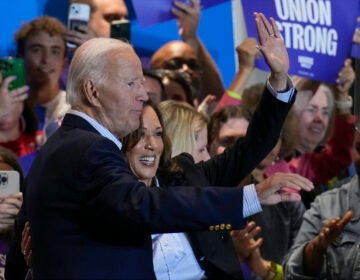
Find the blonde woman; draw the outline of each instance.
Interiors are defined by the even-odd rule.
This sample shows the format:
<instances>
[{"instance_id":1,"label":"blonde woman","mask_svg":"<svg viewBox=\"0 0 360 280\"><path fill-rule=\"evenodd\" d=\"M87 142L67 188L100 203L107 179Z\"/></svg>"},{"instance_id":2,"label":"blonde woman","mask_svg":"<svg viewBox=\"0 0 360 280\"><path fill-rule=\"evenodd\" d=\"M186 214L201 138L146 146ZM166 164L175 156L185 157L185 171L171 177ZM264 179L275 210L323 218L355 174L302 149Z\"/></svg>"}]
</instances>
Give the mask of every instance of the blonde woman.
<instances>
[{"instance_id":1,"label":"blonde woman","mask_svg":"<svg viewBox=\"0 0 360 280\"><path fill-rule=\"evenodd\" d=\"M162 114L164 121L166 130L172 142L172 152L171 156L174 157L184 152L191 154L193 156L195 163L208 160L210 157L207 148L207 127L208 121L204 114L200 113L192 106L186 103L172 100L168 100L160 103L159 108Z\"/></svg>"}]
</instances>

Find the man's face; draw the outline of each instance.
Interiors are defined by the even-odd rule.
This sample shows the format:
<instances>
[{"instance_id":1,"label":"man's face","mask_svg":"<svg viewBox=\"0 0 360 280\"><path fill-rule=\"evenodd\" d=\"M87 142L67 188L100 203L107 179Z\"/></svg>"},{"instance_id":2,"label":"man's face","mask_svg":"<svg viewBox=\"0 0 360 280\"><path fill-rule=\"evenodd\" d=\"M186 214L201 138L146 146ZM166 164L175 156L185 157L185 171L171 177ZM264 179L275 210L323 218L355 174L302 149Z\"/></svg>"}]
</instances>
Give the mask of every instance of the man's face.
<instances>
[{"instance_id":1,"label":"man's face","mask_svg":"<svg viewBox=\"0 0 360 280\"><path fill-rule=\"evenodd\" d=\"M95 32L98 37L110 37L110 33L111 21L116 20L125 19L128 13L127 8L123 0L93 0L93 6L95 7L95 11L91 15L89 23L90 28Z\"/></svg>"},{"instance_id":2,"label":"man's face","mask_svg":"<svg viewBox=\"0 0 360 280\"><path fill-rule=\"evenodd\" d=\"M41 31L31 36L26 40L24 54L24 60L27 84L35 88L49 84L50 85L58 85L60 77L66 63L65 50L65 43L61 36L51 36L44 31Z\"/></svg>"},{"instance_id":3,"label":"man's face","mask_svg":"<svg viewBox=\"0 0 360 280\"><path fill-rule=\"evenodd\" d=\"M153 178L156 174L159 165L160 159L164 149L163 134L163 129L161 125L160 121L154 109L149 106L144 107L143 120L143 126L141 129L141 137L137 144L129 151L125 153L132 171L139 179L149 186Z\"/></svg>"},{"instance_id":4,"label":"man's face","mask_svg":"<svg viewBox=\"0 0 360 280\"><path fill-rule=\"evenodd\" d=\"M176 70L182 72L190 83L196 90L200 90L200 79L201 67L197 58L191 46L183 42L179 41L174 41L176 42L171 42L160 48L158 52L155 53L152 59L152 68L157 69L163 69Z\"/></svg>"},{"instance_id":5,"label":"man's face","mask_svg":"<svg viewBox=\"0 0 360 280\"><path fill-rule=\"evenodd\" d=\"M149 97L155 105L161 102L162 98L162 88L159 81L155 78L149 77L151 76L146 76L145 78L144 85Z\"/></svg>"},{"instance_id":6,"label":"man's face","mask_svg":"<svg viewBox=\"0 0 360 280\"><path fill-rule=\"evenodd\" d=\"M210 144L209 151L211 157L223 153L225 149L233 145L238 138L245 136L249 123L245 118L230 118L221 127L218 136Z\"/></svg>"},{"instance_id":7,"label":"man's face","mask_svg":"<svg viewBox=\"0 0 360 280\"><path fill-rule=\"evenodd\" d=\"M210 159L210 157L207 148L207 129L206 127L200 130L201 131L196 132L195 139L196 137L195 149L192 155L193 155L194 161L196 163L198 163L202 161L206 161Z\"/></svg>"},{"instance_id":8,"label":"man's face","mask_svg":"<svg viewBox=\"0 0 360 280\"><path fill-rule=\"evenodd\" d=\"M330 90L326 87L321 85L316 92L304 109L301 113L299 119L299 144L297 150L302 153L308 153L313 151L316 147L323 139L328 127L331 114L327 97L325 92Z\"/></svg>"},{"instance_id":9,"label":"man's face","mask_svg":"<svg viewBox=\"0 0 360 280\"><path fill-rule=\"evenodd\" d=\"M177 81L170 79L168 79L167 83L164 84L164 90L165 100L174 100L184 102L191 103L191 100L188 100L187 95L184 89L181 84L180 85Z\"/></svg>"},{"instance_id":10,"label":"man's face","mask_svg":"<svg viewBox=\"0 0 360 280\"><path fill-rule=\"evenodd\" d=\"M144 79L140 60L132 49L127 50L129 51L124 51L119 54L112 53L108 55L107 59L109 60L108 67L109 71L109 75L107 80L104 84L99 86L99 101L101 104L100 112L97 113L99 121L115 135L119 138L122 138L139 127L140 123L140 118L142 113L144 101L148 100L148 95L143 85Z\"/></svg>"}]
</instances>

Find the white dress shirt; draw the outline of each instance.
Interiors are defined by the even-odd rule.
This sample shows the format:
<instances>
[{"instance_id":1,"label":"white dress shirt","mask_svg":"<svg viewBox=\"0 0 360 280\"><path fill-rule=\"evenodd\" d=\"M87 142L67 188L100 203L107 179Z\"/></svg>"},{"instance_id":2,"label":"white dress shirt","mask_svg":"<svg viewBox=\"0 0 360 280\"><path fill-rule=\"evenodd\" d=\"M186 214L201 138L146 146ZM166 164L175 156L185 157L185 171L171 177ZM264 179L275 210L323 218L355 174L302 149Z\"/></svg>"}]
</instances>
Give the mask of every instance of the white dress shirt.
<instances>
[{"instance_id":1,"label":"white dress shirt","mask_svg":"<svg viewBox=\"0 0 360 280\"><path fill-rule=\"evenodd\" d=\"M187 280L206 279L205 272L200 266L197 260L187 237L185 233L170 233L166 234L152 234L153 260L155 275L158 280ZM254 183L243 187L243 213L244 217L247 217L262 211L261 205L257 196ZM122 144L111 132L98 122L82 112L74 110L70 110L69 113L81 117L90 123L100 134L114 142L119 148L121 150ZM290 90L283 93L278 93L273 90L268 81L267 86L271 93L278 99L284 102L290 102L294 91L291 80L289 79L288 87ZM159 186L157 178L154 179L155 183L158 188Z\"/></svg>"}]
</instances>

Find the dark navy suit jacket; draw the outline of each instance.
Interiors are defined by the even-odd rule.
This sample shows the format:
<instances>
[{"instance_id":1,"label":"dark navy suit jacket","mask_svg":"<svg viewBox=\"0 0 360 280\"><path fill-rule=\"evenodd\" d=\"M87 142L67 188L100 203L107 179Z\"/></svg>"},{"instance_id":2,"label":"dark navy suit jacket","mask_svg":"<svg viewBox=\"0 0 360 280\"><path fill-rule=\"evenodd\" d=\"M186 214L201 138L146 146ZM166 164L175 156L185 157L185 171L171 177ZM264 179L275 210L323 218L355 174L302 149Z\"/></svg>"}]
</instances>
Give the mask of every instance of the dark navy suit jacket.
<instances>
[{"instance_id":1,"label":"dark navy suit jacket","mask_svg":"<svg viewBox=\"0 0 360 280\"><path fill-rule=\"evenodd\" d=\"M216 232L208 239L205 235L209 226L219 224L231 224L233 228L241 228L245 222L242 216L242 190L231 188L191 188L175 187L165 190L157 188L147 188L132 175L122 153L118 149L114 143L98 134L85 120L73 115L67 115L61 127L48 141L35 161L26 182L25 201L16 221L16 235L7 259L6 270L7 279L20 279L26 267L20 265L23 260L19 246L24 222L28 217L32 226L33 264L36 278L52 278L145 279L154 278L150 233L163 232L189 232L206 230L197 236L205 241L197 247L193 248L202 260L208 260L217 270L215 274L211 270L206 271L208 277L215 279L218 271L224 272L228 276L238 273L240 268L229 239L222 239L223 235ZM261 113L256 113L253 120L256 124L249 127L249 135L233 156L226 152L222 157L196 166L192 163L181 164L186 174L188 183L197 186L215 185L222 186L232 186L253 168L277 141L282 123L291 104L282 103L266 92L260 109ZM228 157L232 157L231 163L238 172L223 165ZM196 233L190 239L196 243ZM209 242L214 245L204 249ZM198 176L199 169L202 175Z\"/></svg>"},{"instance_id":2,"label":"dark navy suit jacket","mask_svg":"<svg viewBox=\"0 0 360 280\"><path fill-rule=\"evenodd\" d=\"M176 157L177 164L183 169L187 185L202 187L212 185L228 187L235 186L247 176L270 152L277 142L281 131L282 125L289 110L295 99L294 97L288 104L277 100L265 87L265 91L249 126L246 137L241 138L230 148L220 155L215 157L208 161L195 164L190 155L182 154ZM209 231L189 232L188 236L199 263L205 271L208 279L243 279L243 274L228 231L220 231Z\"/></svg>"},{"instance_id":3,"label":"dark navy suit jacket","mask_svg":"<svg viewBox=\"0 0 360 280\"><path fill-rule=\"evenodd\" d=\"M103 279L148 279L155 278L153 270L152 259L151 233L196 231L208 229L210 225L223 224L231 224L233 228L241 228L245 224L242 215L242 189L176 187L166 190L155 188L148 188L132 174L122 153L114 143L101 135L83 119L67 113L61 126L42 148L34 162L25 182L25 199L22 209L22 215L26 214L31 226L33 257L33 270L35 278L86 279L94 278Z\"/></svg>"}]
</instances>

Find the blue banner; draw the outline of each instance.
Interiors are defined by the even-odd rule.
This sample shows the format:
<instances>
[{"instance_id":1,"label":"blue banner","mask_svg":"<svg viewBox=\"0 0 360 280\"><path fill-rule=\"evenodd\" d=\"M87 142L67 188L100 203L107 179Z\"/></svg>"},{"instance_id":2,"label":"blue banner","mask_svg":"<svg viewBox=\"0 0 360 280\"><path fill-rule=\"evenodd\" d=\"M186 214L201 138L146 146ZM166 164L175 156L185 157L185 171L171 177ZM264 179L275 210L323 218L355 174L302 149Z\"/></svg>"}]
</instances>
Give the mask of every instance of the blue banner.
<instances>
[{"instance_id":1,"label":"blue banner","mask_svg":"<svg viewBox=\"0 0 360 280\"><path fill-rule=\"evenodd\" d=\"M248 36L257 38L256 27L254 21L253 12L262 12L268 17L273 17L276 21L279 30L283 38L289 54L290 60L290 74L297 75L324 82L335 83L339 71L342 67L345 60L350 54L352 39L356 25L356 19L360 14L360 0L354 0L256 0L242 0L243 9L247 28ZM256 66L261 69L269 71L263 59L259 59Z\"/></svg>"},{"instance_id":2,"label":"blue banner","mask_svg":"<svg viewBox=\"0 0 360 280\"><path fill-rule=\"evenodd\" d=\"M169 20L176 18L170 10L174 7L173 4L174 0L132 0L132 2L136 15L137 20L140 26L144 27L149 26L163 22ZM201 5L201 9L206 9L206 8L231 0L199 0ZM190 0L177 0L177 1L186 3L191 5Z\"/></svg>"}]
</instances>

